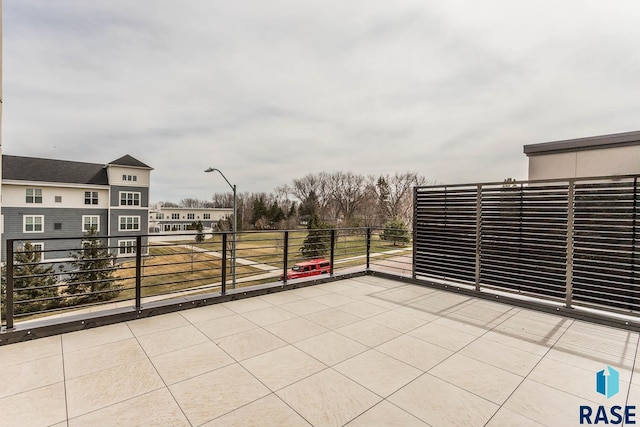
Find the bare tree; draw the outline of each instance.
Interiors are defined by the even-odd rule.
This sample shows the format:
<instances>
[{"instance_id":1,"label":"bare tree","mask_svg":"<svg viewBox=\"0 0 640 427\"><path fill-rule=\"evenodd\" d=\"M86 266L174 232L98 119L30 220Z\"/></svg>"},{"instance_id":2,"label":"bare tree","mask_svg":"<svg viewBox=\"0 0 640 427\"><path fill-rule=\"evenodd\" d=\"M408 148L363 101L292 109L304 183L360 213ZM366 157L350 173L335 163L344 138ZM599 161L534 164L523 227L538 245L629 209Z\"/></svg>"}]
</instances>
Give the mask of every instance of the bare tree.
<instances>
[{"instance_id":1,"label":"bare tree","mask_svg":"<svg viewBox=\"0 0 640 427\"><path fill-rule=\"evenodd\" d=\"M339 208L339 212L344 216L348 226L356 225L356 214L365 197L365 178L361 175L357 175L350 172L338 172L330 175L330 189L333 199L337 204Z\"/></svg>"},{"instance_id":2,"label":"bare tree","mask_svg":"<svg viewBox=\"0 0 640 427\"><path fill-rule=\"evenodd\" d=\"M407 225L411 222L413 202L413 187L427 185L427 180L416 173L412 172L407 172L402 174L396 173L393 175L382 175L378 178L375 186L379 201L380 214L382 223L395 218L399 218Z\"/></svg>"},{"instance_id":3,"label":"bare tree","mask_svg":"<svg viewBox=\"0 0 640 427\"><path fill-rule=\"evenodd\" d=\"M187 208L203 208L208 203L207 201L195 198L183 198L180 202L180 207Z\"/></svg>"}]
</instances>

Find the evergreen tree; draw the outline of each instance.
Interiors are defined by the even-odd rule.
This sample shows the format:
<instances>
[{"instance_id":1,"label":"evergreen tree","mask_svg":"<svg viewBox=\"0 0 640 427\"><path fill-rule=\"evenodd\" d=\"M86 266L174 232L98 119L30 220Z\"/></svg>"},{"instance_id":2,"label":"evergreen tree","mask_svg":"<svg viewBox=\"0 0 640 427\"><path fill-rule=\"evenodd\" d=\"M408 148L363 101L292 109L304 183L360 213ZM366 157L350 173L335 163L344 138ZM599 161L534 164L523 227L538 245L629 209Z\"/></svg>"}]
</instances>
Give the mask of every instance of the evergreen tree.
<instances>
[{"instance_id":1,"label":"evergreen tree","mask_svg":"<svg viewBox=\"0 0 640 427\"><path fill-rule=\"evenodd\" d=\"M269 220L272 224L276 224L284 220L285 219L285 215L281 207L274 201L271 205L267 213Z\"/></svg>"},{"instance_id":2,"label":"evergreen tree","mask_svg":"<svg viewBox=\"0 0 640 427\"><path fill-rule=\"evenodd\" d=\"M318 197L315 191L312 189L308 196L299 206L298 213L300 220L310 223L313 217L318 216L319 208L319 202Z\"/></svg>"},{"instance_id":3,"label":"evergreen tree","mask_svg":"<svg viewBox=\"0 0 640 427\"><path fill-rule=\"evenodd\" d=\"M307 236L304 241L300 251L304 257L311 258L315 258L320 257L328 253L330 249L331 239L331 233L330 231L333 227L321 221L316 213L310 219L307 227L309 231Z\"/></svg>"},{"instance_id":4,"label":"evergreen tree","mask_svg":"<svg viewBox=\"0 0 640 427\"><path fill-rule=\"evenodd\" d=\"M393 218L395 219L389 221L385 224L384 229L380 237L381 240L392 242L395 247L400 243L405 244L410 242L409 232L406 226L402 220L398 218Z\"/></svg>"},{"instance_id":5,"label":"evergreen tree","mask_svg":"<svg viewBox=\"0 0 640 427\"><path fill-rule=\"evenodd\" d=\"M115 265L115 255L111 254L108 248L104 246L96 231L93 227L85 236L87 240L83 242L83 248L69 255L74 259L77 270L69 275L67 293L76 296L75 303L82 303L111 300L119 295L121 286L117 282L114 273L117 269Z\"/></svg>"},{"instance_id":6,"label":"evergreen tree","mask_svg":"<svg viewBox=\"0 0 640 427\"><path fill-rule=\"evenodd\" d=\"M53 266L49 265L41 264L42 254L34 249L30 243L25 243L23 247L15 252L13 273L14 279L14 313L16 314L36 312L53 308L59 306L57 281ZM4 294L6 279L6 267L2 267L2 290ZM3 302L3 314L4 312L4 300Z\"/></svg>"},{"instance_id":7,"label":"evergreen tree","mask_svg":"<svg viewBox=\"0 0 640 427\"><path fill-rule=\"evenodd\" d=\"M195 239L196 243L200 243L204 242L205 238L203 231L204 228L202 223L199 219L195 224L194 229L197 230L197 235L196 233Z\"/></svg>"},{"instance_id":8,"label":"evergreen tree","mask_svg":"<svg viewBox=\"0 0 640 427\"><path fill-rule=\"evenodd\" d=\"M255 199L254 198L252 212L251 223L255 225L258 221L267 216L267 208L265 204L265 199L264 195L261 195Z\"/></svg>"}]
</instances>

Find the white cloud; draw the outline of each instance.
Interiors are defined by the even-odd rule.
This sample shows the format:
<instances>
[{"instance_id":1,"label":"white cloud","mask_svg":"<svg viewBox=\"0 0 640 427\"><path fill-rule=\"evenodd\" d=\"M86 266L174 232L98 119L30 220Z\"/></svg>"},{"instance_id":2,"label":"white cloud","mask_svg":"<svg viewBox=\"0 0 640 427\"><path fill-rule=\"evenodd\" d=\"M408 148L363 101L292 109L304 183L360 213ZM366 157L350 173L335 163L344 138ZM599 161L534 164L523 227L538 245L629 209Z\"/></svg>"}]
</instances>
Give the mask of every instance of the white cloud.
<instances>
[{"instance_id":1,"label":"white cloud","mask_svg":"<svg viewBox=\"0 0 640 427\"><path fill-rule=\"evenodd\" d=\"M226 191L226 182L201 172L209 166L220 168L241 191L269 191L309 172L344 170L366 174L416 171L439 183L526 178L526 160L521 145L550 140L636 130L640 90L636 82L640 71L638 2L566 1L513 2L493 0L475 3L460 0L438 1L341 1L301 2L284 0L227 2L206 0L152 0L93 2L78 0L4 0L3 137L5 153L105 163L128 153L153 167L152 199L176 201L184 197L207 198L213 191Z\"/></svg>"}]
</instances>

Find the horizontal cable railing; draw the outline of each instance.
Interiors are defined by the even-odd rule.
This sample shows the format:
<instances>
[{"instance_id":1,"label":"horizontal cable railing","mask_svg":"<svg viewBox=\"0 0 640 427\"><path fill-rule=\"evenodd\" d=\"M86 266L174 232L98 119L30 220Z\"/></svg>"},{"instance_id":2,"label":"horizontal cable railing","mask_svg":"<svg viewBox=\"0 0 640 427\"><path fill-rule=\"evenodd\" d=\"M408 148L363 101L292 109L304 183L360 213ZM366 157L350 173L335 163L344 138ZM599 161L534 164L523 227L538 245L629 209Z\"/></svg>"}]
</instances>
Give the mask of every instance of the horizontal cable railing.
<instances>
[{"instance_id":1,"label":"horizontal cable railing","mask_svg":"<svg viewBox=\"0 0 640 427\"><path fill-rule=\"evenodd\" d=\"M126 307L138 310L150 303L160 303L182 297L209 294L225 295L234 283L239 288L260 285L280 286L284 283L365 271L370 269L411 275L411 233L406 229L373 229L367 228L270 231L250 231L237 233L233 253L233 232L182 235L84 236L72 239L54 238L33 240L7 239L2 298L2 325L11 330L15 323L55 316L62 317L74 314Z\"/></svg>"}]
</instances>

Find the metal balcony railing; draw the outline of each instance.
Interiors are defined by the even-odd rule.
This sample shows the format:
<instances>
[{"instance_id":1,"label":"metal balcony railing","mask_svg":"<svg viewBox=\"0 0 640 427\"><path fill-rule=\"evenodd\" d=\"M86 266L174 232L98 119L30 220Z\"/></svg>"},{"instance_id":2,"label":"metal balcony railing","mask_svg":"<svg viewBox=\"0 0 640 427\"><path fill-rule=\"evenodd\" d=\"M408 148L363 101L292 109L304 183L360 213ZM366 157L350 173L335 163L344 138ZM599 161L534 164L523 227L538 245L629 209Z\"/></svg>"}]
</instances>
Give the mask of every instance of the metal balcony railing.
<instances>
[{"instance_id":1,"label":"metal balcony railing","mask_svg":"<svg viewBox=\"0 0 640 427\"><path fill-rule=\"evenodd\" d=\"M74 316L82 315L86 323L93 312L98 316L116 310L142 313L145 308L175 305L175 301L187 298L200 304L212 298L238 294L253 288L278 288L350 274L362 273L373 268L411 277L411 237L409 231L362 228L340 229L265 231L241 232L237 234L236 279L237 289L232 289L232 233L225 233L79 237L74 239L53 238L34 241L9 239L6 244L5 288L2 297L2 321L6 331L45 320L48 324L63 323ZM325 262L308 262L324 258Z\"/></svg>"}]
</instances>

